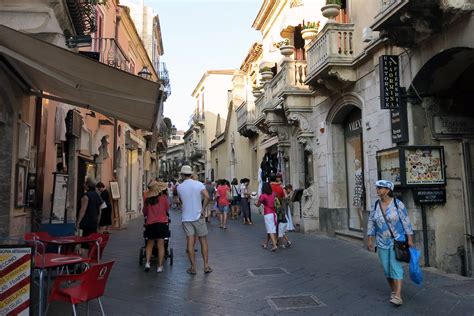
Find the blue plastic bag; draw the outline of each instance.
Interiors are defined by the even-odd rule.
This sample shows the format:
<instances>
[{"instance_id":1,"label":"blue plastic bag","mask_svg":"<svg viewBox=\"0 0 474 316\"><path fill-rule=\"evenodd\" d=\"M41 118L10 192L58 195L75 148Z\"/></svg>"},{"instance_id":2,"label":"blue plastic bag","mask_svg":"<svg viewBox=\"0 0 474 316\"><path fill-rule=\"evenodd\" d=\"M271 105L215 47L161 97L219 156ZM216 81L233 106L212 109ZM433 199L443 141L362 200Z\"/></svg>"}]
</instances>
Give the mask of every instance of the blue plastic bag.
<instances>
[{"instance_id":1,"label":"blue plastic bag","mask_svg":"<svg viewBox=\"0 0 474 316\"><path fill-rule=\"evenodd\" d=\"M409 248L410 254L409 272L410 278L411 280L418 285L422 285L423 277L422 272L419 266L420 251L415 248L411 247Z\"/></svg>"}]
</instances>

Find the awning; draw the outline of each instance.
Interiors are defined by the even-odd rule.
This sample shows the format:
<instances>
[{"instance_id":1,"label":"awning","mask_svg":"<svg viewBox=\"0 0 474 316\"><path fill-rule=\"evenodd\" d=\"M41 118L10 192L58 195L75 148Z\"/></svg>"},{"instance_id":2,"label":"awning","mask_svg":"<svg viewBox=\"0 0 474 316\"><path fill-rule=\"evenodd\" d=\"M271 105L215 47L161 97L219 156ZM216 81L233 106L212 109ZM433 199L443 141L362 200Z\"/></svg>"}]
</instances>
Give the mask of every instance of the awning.
<instances>
[{"instance_id":1,"label":"awning","mask_svg":"<svg viewBox=\"0 0 474 316\"><path fill-rule=\"evenodd\" d=\"M95 61L86 57L35 38L4 26L0 24L0 63L18 79L30 93L62 102L93 110L127 123L136 128L157 132L156 125L162 112L163 92L161 84L147 80L129 73Z\"/></svg>"}]
</instances>

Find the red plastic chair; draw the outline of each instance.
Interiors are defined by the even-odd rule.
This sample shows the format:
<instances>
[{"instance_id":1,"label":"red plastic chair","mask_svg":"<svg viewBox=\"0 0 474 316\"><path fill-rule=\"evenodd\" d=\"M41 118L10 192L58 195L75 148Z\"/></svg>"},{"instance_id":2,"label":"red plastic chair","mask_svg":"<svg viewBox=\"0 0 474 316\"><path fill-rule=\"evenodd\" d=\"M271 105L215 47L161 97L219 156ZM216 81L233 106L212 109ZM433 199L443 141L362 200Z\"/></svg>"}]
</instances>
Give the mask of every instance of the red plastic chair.
<instances>
[{"instance_id":1,"label":"red plastic chair","mask_svg":"<svg viewBox=\"0 0 474 316\"><path fill-rule=\"evenodd\" d=\"M43 237L47 237L50 235L46 232L29 232L24 234L24 239L26 243L30 246L33 246L35 250L35 254L42 254L46 253L46 244L43 242L39 241L39 238Z\"/></svg>"},{"instance_id":2,"label":"red plastic chair","mask_svg":"<svg viewBox=\"0 0 474 316\"><path fill-rule=\"evenodd\" d=\"M102 314L105 315L100 298L104 293L106 284L112 267L115 261L111 261L109 262L95 265L90 268L81 274L71 275L61 275L57 276L53 284L46 311L46 315L51 301L61 301L71 303L74 315L77 315L76 310L76 304L87 302L87 312L88 314L89 301L94 299L98 300Z\"/></svg>"},{"instance_id":3,"label":"red plastic chair","mask_svg":"<svg viewBox=\"0 0 474 316\"><path fill-rule=\"evenodd\" d=\"M107 244L109 239L109 234L93 233L87 236L97 240L99 245L99 251L97 251L97 243L91 243L90 246L88 257L90 259L90 263L93 264L98 263L102 257L105 248ZM99 253L99 258L98 256Z\"/></svg>"}]
</instances>

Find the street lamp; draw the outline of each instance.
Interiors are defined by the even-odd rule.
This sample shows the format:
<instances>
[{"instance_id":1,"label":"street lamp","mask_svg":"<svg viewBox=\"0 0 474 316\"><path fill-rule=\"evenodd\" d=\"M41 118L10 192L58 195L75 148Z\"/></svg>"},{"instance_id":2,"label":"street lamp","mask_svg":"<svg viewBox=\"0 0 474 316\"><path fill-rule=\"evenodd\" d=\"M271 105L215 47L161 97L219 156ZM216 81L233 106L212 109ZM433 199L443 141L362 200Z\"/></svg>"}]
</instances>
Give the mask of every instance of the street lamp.
<instances>
[{"instance_id":1,"label":"street lamp","mask_svg":"<svg viewBox=\"0 0 474 316\"><path fill-rule=\"evenodd\" d=\"M139 72L138 73L139 76L145 79L150 80L152 75L152 73L148 70L147 66L143 66L142 70Z\"/></svg>"}]
</instances>

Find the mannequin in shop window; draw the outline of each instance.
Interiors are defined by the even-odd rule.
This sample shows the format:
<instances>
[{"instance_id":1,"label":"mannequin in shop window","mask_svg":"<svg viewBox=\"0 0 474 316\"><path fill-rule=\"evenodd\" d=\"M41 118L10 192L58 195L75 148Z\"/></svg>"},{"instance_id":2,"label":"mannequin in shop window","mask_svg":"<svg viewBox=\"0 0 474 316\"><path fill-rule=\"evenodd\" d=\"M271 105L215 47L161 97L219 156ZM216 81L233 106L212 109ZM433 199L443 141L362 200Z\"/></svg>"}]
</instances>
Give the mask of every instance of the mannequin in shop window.
<instances>
[{"instance_id":1,"label":"mannequin in shop window","mask_svg":"<svg viewBox=\"0 0 474 316\"><path fill-rule=\"evenodd\" d=\"M360 228L361 226L362 228L362 211L364 204L364 194L363 175L361 166L361 162L359 159L355 159L354 162L355 166L354 191L353 201L353 205L357 210L359 217Z\"/></svg>"}]
</instances>

